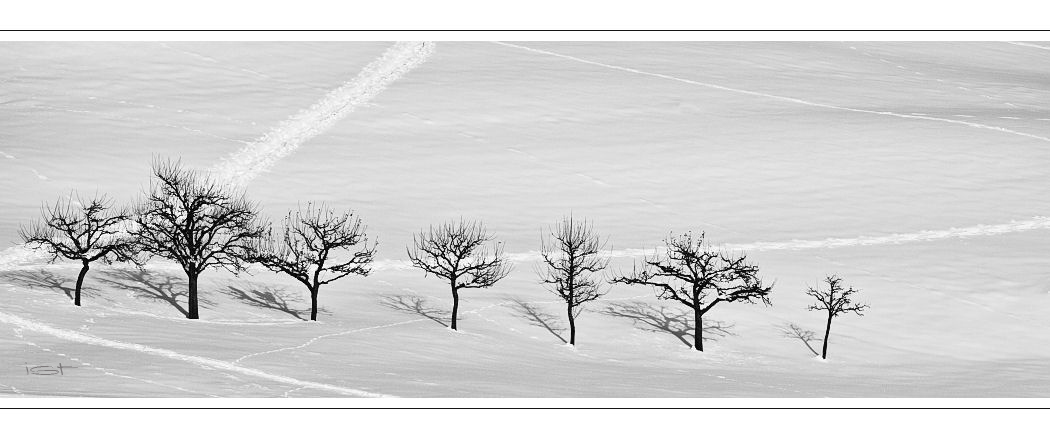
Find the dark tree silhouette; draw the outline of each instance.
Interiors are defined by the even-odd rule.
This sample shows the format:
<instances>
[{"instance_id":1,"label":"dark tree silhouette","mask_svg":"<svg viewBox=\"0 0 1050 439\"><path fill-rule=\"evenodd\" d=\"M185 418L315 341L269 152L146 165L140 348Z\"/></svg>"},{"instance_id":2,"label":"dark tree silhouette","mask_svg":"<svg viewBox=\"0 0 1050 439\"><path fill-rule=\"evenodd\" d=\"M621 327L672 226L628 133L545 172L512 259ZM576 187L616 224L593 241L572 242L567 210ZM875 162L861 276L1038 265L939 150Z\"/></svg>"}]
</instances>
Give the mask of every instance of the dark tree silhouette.
<instances>
[{"instance_id":1,"label":"dark tree silhouette","mask_svg":"<svg viewBox=\"0 0 1050 439\"><path fill-rule=\"evenodd\" d=\"M149 257L156 256L178 262L188 277L188 294L187 319L198 319L198 276L208 268L222 268L236 274L246 268L246 257L250 255L252 244L264 235L265 227L259 223L258 205L247 201L242 191L199 172L185 168L177 161L157 161L153 163L152 177L149 191L135 209L135 240L138 250Z\"/></svg>"},{"instance_id":2,"label":"dark tree silhouette","mask_svg":"<svg viewBox=\"0 0 1050 439\"><path fill-rule=\"evenodd\" d=\"M503 257L503 246L501 242L493 242L491 252L484 247L486 243L493 241L494 236L488 234L481 222L460 220L436 226L431 226L427 232L422 231L413 237L413 246L407 249L408 256L414 266L449 282L453 298L453 308L450 328L456 331L460 290L490 287L508 275L512 265Z\"/></svg>"},{"instance_id":3,"label":"dark tree silhouette","mask_svg":"<svg viewBox=\"0 0 1050 439\"><path fill-rule=\"evenodd\" d=\"M716 305L723 302L742 302L753 303L757 300L770 306L768 295L773 286L764 286L758 276L758 267L747 262L745 256L712 249L704 241L704 233L695 239L690 232L680 236L665 238L666 247L662 256L657 253L645 259L643 269L635 267L632 274L619 276L612 282L653 286L660 299L675 300L691 308L694 313L694 350L703 351L703 316Z\"/></svg>"},{"instance_id":4,"label":"dark tree silhouette","mask_svg":"<svg viewBox=\"0 0 1050 439\"><path fill-rule=\"evenodd\" d=\"M858 292L853 287L843 288L841 278L836 275L831 275L824 278L829 287L827 291L816 289L810 286L805 293L816 300L816 304L808 306L807 310L827 310L827 321L821 357L826 358L831 325L833 318L841 314L851 312L863 317L863 312L870 307L866 304L852 303L852 296Z\"/></svg>"},{"instance_id":5,"label":"dark tree silhouette","mask_svg":"<svg viewBox=\"0 0 1050 439\"><path fill-rule=\"evenodd\" d=\"M115 208L112 200L103 195L96 195L90 199L84 199L74 193L67 198L60 199L54 206L45 205L41 208L42 220L33 221L28 227L21 227L19 233L22 240L27 246L44 250L50 254L52 263L59 258L81 262L82 267L78 276L74 292L74 305L81 306L81 293L83 282L92 262L99 261L108 264L116 260L127 260L131 254L130 238L126 230L126 222L130 217L127 208Z\"/></svg>"},{"instance_id":6,"label":"dark tree silhouette","mask_svg":"<svg viewBox=\"0 0 1050 439\"><path fill-rule=\"evenodd\" d=\"M365 229L359 217L355 217L352 212L336 213L324 204L316 206L309 204L304 208L286 214L282 229L276 239L272 230L267 232L267 237L258 241L250 260L259 263L274 272L285 273L306 286L311 296L311 320L316 322L319 288L349 275L367 276L376 251L375 242L369 247Z\"/></svg>"},{"instance_id":7,"label":"dark tree silhouette","mask_svg":"<svg viewBox=\"0 0 1050 439\"><path fill-rule=\"evenodd\" d=\"M543 264L540 272L541 282L566 303L566 312L569 324L569 344L574 345L576 338L576 319L583 310L583 304L597 299L603 295L599 273L608 266L609 258L601 256L606 244L596 232L590 222L574 220L571 216L564 219L556 226L551 228L549 236L542 238L541 253Z\"/></svg>"}]
</instances>

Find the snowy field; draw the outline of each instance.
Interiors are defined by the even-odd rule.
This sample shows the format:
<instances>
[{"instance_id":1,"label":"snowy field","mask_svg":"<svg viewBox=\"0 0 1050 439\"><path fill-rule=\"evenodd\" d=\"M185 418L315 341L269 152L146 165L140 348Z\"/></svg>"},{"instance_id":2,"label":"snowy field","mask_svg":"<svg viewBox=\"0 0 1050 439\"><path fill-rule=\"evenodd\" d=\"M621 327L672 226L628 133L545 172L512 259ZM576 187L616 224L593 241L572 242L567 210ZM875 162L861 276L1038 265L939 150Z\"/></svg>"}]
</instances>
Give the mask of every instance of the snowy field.
<instances>
[{"instance_id":1,"label":"snowy field","mask_svg":"<svg viewBox=\"0 0 1050 439\"><path fill-rule=\"evenodd\" d=\"M0 396L246 397L1050 397L1050 196L1050 43L781 42L777 43L269 43L5 43L0 43L0 238L0 335ZM201 275L201 321L185 320L185 277L177 267L157 262L144 273L127 266L96 267L88 274L83 308L73 306L68 296L79 268L71 263L50 265L17 246L18 226L37 217L39 206L77 190L130 201L146 188L153 157L171 157L241 183L272 219L308 200L358 212L379 242L376 272L321 288L319 322L306 322L309 297L292 279L256 269L236 277L218 270ZM579 317L576 348L566 347L563 306L539 284L534 268L542 230L568 213L592 219L617 252L610 275L626 267L672 232L705 231L709 239L746 252L773 288L770 305L720 304L704 320L726 330L711 332L703 353L690 350L692 314L677 302L657 300L649 288L616 285ZM464 292L458 333L445 328L451 303L447 286L404 262L412 232L459 216L482 219L517 261L512 275L490 289ZM781 334L791 322L822 334L823 314L806 311L805 289L834 272L859 289L869 313L835 319L827 361L819 361L801 341ZM26 375L27 365L73 366L60 376Z\"/></svg>"}]
</instances>

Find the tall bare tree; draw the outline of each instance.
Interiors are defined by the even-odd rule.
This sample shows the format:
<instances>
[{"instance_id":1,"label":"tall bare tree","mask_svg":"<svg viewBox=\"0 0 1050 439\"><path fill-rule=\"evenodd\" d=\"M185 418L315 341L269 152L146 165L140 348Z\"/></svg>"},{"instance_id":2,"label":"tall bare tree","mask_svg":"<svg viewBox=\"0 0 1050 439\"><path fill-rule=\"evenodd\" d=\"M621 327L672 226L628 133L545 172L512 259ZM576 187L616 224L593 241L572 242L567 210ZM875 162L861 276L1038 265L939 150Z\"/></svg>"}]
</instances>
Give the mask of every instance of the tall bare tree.
<instances>
[{"instance_id":1,"label":"tall bare tree","mask_svg":"<svg viewBox=\"0 0 1050 439\"><path fill-rule=\"evenodd\" d=\"M808 287L806 294L814 298L816 303L807 307L808 310L822 310L827 311L827 322L821 357L826 359L830 329L833 318L841 314L853 312L859 316L863 316L863 312L870 307L866 304L853 303L853 295L859 292L852 287L844 288L840 277L836 275L829 275L824 280L828 285L828 291Z\"/></svg>"},{"instance_id":2,"label":"tall bare tree","mask_svg":"<svg viewBox=\"0 0 1050 439\"><path fill-rule=\"evenodd\" d=\"M593 224L586 221L578 221L570 216L551 228L549 235L542 239L541 252L543 263L540 274L541 280L550 290L566 302L566 310L570 332L569 344L575 345L576 319L583 310L583 304L597 299L602 296L600 272L608 266L609 258L601 256L606 244L593 228Z\"/></svg>"},{"instance_id":3,"label":"tall bare tree","mask_svg":"<svg viewBox=\"0 0 1050 439\"><path fill-rule=\"evenodd\" d=\"M459 291L465 289L488 288L507 276L511 269L511 265L503 256L503 243L494 240L494 236L487 233L481 222L460 220L448 222L436 227L432 226L425 232L421 231L413 237L413 246L407 249L408 256L414 266L449 282L453 298L453 309L450 329L456 330L459 304ZM492 242L491 251L484 247L488 242Z\"/></svg>"},{"instance_id":4,"label":"tall bare tree","mask_svg":"<svg viewBox=\"0 0 1050 439\"><path fill-rule=\"evenodd\" d=\"M748 263L746 256L713 249L704 242L705 237L702 232L696 239L690 232L679 236L672 236L665 239L665 248L661 256L658 251L651 257L646 257L642 270L636 266L631 274L614 278L612 282L653 286L660 299L679 301L694 311L694 350L703 351L702 317L716 305L723 302L739 302L754 303L758 300L770 306L768 296L773 286L764 286L758 275L758 266Z\"/></svg>"},{"instance_id":5,"label":"tall bare tree","mask_svg":"<svg viewBox=\"0 0 1050 439\"><path fill-rule=\"evenodd\" d=\"M261 264L272 271L287 274L306 286L311 296L311 320L317 321L318 293L320 287L350 275L368 276L376 250L375 242L370 248L362 220L351 212L337 213L322 203L315 207L312 203L294 212L289 212L283 220L282 228L277 237L271 229L265 238L260 240L250 259Z\"/></svg>"},{"instance_id":6,"label":"tall bare tree","mask_svg":"<svg viewBox=\"0 0 1050 439\"><path fill-rule=\"evenodd\" d=\"M130 238L126 230L126 222L130 217L128 209L114 207L113 201L104 195L95 194L90 200L73 193L67 198L59 199L53 206L45 204L41 209L42 220L33 221L28 227L21 227L19 233L24 243L30 247L42 249L51 255L50 263L60 258L81 262L82 266L76 282L74 301L75 306L81 306L81 293L83 282L92 262L101 261L108 264L116 260L124 260L131 256Z\"/></svg>"},{"instance_id":7,"label":"tall bare tree","mask_svg":"<svg viewBox=\"0 0 1050 439\"><path fill-rule=\"evenodd\" d=\"M188 319L198 319L198 276L208 268L222 268L234 273L244 270L253 244L263 236L266 228L259 221L259 210L257 205L248 201L243 192L226 183L217 181L208 175L183 167L180 162L168 160L154 160L149 192L136 208L134 213L136 246L145 254L175 261L181 266L188 278L188 305L186 315Z\"/></svg>"}]
</instances>

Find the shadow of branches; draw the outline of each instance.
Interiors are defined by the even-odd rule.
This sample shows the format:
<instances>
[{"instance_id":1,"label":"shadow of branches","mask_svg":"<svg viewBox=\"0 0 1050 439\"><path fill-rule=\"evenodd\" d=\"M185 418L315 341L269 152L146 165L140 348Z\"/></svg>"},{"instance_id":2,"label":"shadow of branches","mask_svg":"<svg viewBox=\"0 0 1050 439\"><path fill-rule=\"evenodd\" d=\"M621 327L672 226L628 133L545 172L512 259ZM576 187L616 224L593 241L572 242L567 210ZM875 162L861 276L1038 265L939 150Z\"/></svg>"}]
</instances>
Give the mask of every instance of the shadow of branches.
<instances>
[{"instance_id":1,"label":"shadow of branches","mask_svg":"<svg viewBox=\"0 0 1050 439\"><path fill-rule=\"evenodd\" d=\"M101 280L105 283L126 290L134 292L139 297L167 303L176 309L185 316L188 315L188 311L179 303L184 300L188 300L188 293L185 279L181 277L163 273L152 272L145 270L128 269L130 270L108 270L104 272L108 277ZM216 304L199 294L198 299L199 305L204 308L211 308ZM174 289L176 285L182 286L179 290Z\"/></svg>"},{"instance_id":2,"label":"shadow of branches","mask_svg":"<svg viewBox=\"0 0 1050 439\"><path fill-rule=\"evenodd\" d=\"M536 306L519 299L510 299L514 304L510 306L519 316L529 321L531 325L541 327L545 329L564 343L568 341L560 334L566 329L559 325L557 317L539 310Z\"/></svg>"},{"instance_id":3,"label":"shadow of branches","mask_svg":"<svg viewBox=\"0 0 1050 439\"><path fill-rule=\"evenodd\" d=\"M300 315L304 313L309 313L310 309L294 307L289 304L289 299L295 302L296 298L285 289L266 286L246 285L243 289L235 286L227 286L224 292L235 299L255 307L283 312L301 320L307 320ZM318 313L327 313L323 308L319 306Z\"/></svg>"},{"instance_id":4,"label":"shadow of branches","mask_svg":"<svg viewBox=\"0 0 1050 439\"><path fill-rule=\"evenodd\" d=\"M792 322L783 325L777 326L781 331L782 336L786 338L793 338L802 341L811 353L816 356L820 355L810 344L811 341L822 341L823 339L816 336L815 331L807 330Z\"/></svg>"},{"instance_id":5,"label":"shadow of branches","mask_svg":"<svg viewBox=\"0 0 1050 439\"><path fill-rule=\"evenodd\" d=\"M32 289L39 288L48 289L62 293L70 299L74 299L76 279L63 277L42 268L36 271L20 270L0 273L1 276L11 281L22 285ZM89 287L86 282L82 287L81 292L83 296L92 296L91 292L97 292L97 288Z\"/></svg>"},{"instance_id":6,"label":"shadow of branches","mask_svg":"<svg viewBox=\"0 0 1050 439\"><path fill-rule=\"evenodd\" d=\"M450 325L451 312L435 308L428 307L425 299L419 296L403 295L385 295L380 298L380 303L384 306L396 310L416 314L427 318L446 327ZM463 320L461 315L460 320Z\"/></svg>"},{"instance_id":7,"label":"shadow of branches","mask_svg":"<svg viewBox=\"0 0 1050 439\"><path fill-rule=\"evenodd\" d=\"M661 306L656 306L640 302L632 302L623 304L614 304L599 312L607 315L631 319L636 327L650 332L665 333L675 336L681 342L691 348L694 334L694 322L692 316L692 311L683 311ZM719 321L704 318L702 336L704 340L712 340L734 334L730 330L734 325Z\"/></svg>"}]
</instances>

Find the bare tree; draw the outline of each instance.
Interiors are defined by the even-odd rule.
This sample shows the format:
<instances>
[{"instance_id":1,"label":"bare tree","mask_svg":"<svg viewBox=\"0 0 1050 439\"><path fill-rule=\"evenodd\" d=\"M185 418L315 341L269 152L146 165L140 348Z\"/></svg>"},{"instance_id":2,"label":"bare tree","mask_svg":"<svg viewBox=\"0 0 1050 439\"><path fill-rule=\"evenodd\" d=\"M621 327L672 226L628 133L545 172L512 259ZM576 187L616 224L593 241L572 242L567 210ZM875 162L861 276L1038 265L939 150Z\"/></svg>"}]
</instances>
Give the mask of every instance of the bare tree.
<instances>
[{"instance_id":1,"label":"bare tree","mask_svg":"<svg viewBox=\"0 0 1050 439\"><path fill-rule=\"evenodd\" d=\"M117 260L126 260L130 255L130 238L125 229L125 223L130 217L127 208L115 208L113 201L104 195L97 194L89 200L73 193L67 198L60 199L54 206L44 205L41 209L42 220L33 221L28 227L21 227L19 233L24 243L30 247L44 250L50 254L52 263L59 258L82 262L82 267L77 279L74 296L74 304L80 307L82 285L91 263L100 260L107 264Z\"/></svg>"},{"instance_id":2,"label":"bare tree","mask_svg":"<svg viewBox=\"0 0 1050 439\"><path fill-rule=\"evenodd\" d=\"M436 226L431 226L427 232L422 231L413 237L413 246L407 249L408 256L414 266L449 282L453 298L453 308L451 322L451 329L456 330L459 301L459 291L463 289L488 288L507 276L511 269L511 264L503 257L503 243L497 241L493 242L491 252L484 247L486 243L493 241L494 236L488 234L481 222L460 220Z\"/></svg>"},{"instance_id":3,"label":"bare tree","mask_svg":"<svg viewBox=\"0 0 1050 439\"><path fill-rule=\"evenodd\" d=\"M549 236L542 239L541 250L543 265L540 273L541 281L554 293L566 302L566 310L570 332L569 344L575 345L576 326L575 322L582 310L583 304L597 299L606 293L601 290L601 280L598 274L608 266L609 258L600 255L606 245L594 229L592 224L585 221L576 221L571 216L564 219L555 227L551 228Z\"/></svg>"},{"instance_id":4,"label":"bare tree","mask_svg":"<svg viewBox=\"0 0 1050 439\"><path fill-rule=\"evenodd\" d=\"M836 275L830 275L824 279L830 288L826 291L811 287L807 288L806 294L814 298L818 303L808 306L807 310L827 310L827 321L821 356L826 359L829 335L832 319L840 314L852 312L861 317L869 305L852 302L852 296L858 292L851 286L845 289L842 285L842 279Z\"/></svg>"},{"instance_id":5,"label":"bare tree","mask_svg":"<svg viewBox=\"0 0 1050 439\"><path fill-rule=\"evenodd\" d=\"M318 292L320 287L350 275L368 276L376 250L375 242L370 248L362 221L351 212L337 213L323 204L316 206L308 204L305 209L301 208L295 212L289 212L283 221L283 228L276 239L272 230L267 232L267 237L259 241L250 259L261 264L273 272L285 273L306 286L311 296L311 320L316 321L318 305Z\"/></svg>"},{"instance_id":6,"label":"bare tree","mask_svg":"<svg viewBox=\"0 0 1050 439\"><path fill-rule=\"evenodd\" d=\"M703 352L702 317L720 302L742 302L753 303L757 300L770 306L768 295L773 286L764 286L758 276L758 267L747 262L745 256L712 249L704 241L704 233L695 239L690 232L680 236L665 238L666 247L662 256L656 253L651 257L647 257L641 270L636 266L631 274L615 278L612 282L653 286L660 299L675 300L691 308L694 313L694 349Z\"/></svg>"},{"instance_id":7,"label":"bare tree","mask_svg":"<svg viewBox=\"0 0 1050 439\"><path fill-rule=\"evenodd\" d=\"M259 222L258 206L247 201L242 191L196 171L184 168L180 162L156 160L153 165L153 173L149 191L135 209L134 219L136 226L135 235L137 248L148 256L156 256L178 262L188 277L188 296L187 319L198 319L198 276L208 268L222 268L234 273L244 270L253 243L263 236L266 228Z\"/></svg>"}]
</instances>

